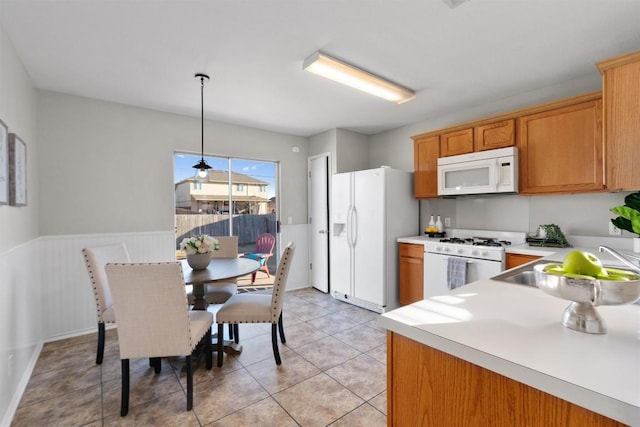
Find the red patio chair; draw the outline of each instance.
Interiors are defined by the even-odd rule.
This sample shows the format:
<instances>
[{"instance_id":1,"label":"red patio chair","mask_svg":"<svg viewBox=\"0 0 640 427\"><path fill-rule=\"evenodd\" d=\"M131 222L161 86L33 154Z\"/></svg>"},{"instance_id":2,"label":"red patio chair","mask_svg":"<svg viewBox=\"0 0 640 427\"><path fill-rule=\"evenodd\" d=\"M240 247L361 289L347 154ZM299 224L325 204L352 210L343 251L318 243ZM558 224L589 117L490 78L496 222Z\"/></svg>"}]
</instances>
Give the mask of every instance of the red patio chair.
<instances>
[{"instance_id":1,"label":"red patio chair","mask_svg":"<svg viewBox=\"0 0 640 427\"><path fill-rule=\"evenodd\" d=\"M260 263L259 271L264 271L270 278L270 274L268 266L268 259L273 255L273 251L276 239L271 233L263 233L257 238L254 252L247 253L243 255L244 257L256 260ZM255 281L257 272L253 272L251 280L252 285Z\"/></svg>"}]
</instances>

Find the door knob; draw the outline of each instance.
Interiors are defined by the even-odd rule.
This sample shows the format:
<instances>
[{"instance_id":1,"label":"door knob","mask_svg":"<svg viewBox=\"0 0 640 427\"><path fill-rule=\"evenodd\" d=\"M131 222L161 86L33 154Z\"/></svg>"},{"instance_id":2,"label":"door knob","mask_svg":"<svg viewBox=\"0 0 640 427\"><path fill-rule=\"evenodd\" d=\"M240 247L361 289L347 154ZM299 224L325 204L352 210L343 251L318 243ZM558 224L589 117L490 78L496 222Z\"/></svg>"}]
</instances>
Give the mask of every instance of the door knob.
<instances>
[{"instance_id":1,"label":"door knob","mask_svg":"<svg viewBox=\"0 0 640 427\"><path fill-rule=\"evenodd\" d=\"M327 232L324 230L319 230L318 233L320 234L324 234Z\"/></svg>"}]
</instances>

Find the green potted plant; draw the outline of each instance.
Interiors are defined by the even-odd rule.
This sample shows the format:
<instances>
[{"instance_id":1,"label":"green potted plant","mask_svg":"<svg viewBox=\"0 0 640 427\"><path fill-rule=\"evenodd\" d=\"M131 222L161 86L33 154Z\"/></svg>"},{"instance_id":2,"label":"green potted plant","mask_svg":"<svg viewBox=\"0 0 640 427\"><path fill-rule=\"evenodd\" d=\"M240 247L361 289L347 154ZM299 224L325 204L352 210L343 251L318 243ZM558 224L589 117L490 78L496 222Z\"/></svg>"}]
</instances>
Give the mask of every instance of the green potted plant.
<instances>
[{"instance_id":1,"label":"green potted plant","mask_svg":"<svg viewBox=\"0 0 640 427\"><path fill-rule=\"evenodd\" d=\"M611 212L619 216L610 221L619 229L628 231L637 235L634 239L634 252L640 252L640 191L627 195L624 199L625 204L621 206L617 206L611 209Z\"/></svg>"}]
</instances>

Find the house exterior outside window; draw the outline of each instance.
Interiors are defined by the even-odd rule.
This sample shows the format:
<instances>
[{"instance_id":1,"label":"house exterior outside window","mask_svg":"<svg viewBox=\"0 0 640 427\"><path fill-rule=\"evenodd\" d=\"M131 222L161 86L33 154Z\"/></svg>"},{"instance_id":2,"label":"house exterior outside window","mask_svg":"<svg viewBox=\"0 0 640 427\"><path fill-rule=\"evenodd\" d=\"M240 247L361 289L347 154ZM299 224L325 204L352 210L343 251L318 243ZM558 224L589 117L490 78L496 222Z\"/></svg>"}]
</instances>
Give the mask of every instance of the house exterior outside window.
<instances>
[{"instance_id":1,"label":"house exterior outside window","mask_svg":"<svg viewBox=\"0 0 640 427\"><path fill-rule=\"evenodd\" d=\"M228 171L220 171L214 170L209 172L209 181L202 183L198 183L192 178L185 179L175 184L175 192L176 208L193 212L227 214L264 214L269 213L269 198L267 192L268 183L246 175L234 172L231 173L231 207L230 209L229 176Z\"/></svg>"}]
</instances>

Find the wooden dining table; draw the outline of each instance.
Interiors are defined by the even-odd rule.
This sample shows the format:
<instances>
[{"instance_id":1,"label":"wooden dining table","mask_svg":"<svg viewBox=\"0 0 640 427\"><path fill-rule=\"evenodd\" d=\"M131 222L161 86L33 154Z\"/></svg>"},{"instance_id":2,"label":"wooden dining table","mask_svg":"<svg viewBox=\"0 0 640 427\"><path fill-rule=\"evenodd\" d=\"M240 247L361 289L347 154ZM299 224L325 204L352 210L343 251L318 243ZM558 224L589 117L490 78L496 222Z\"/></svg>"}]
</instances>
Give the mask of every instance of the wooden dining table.
<instances>
[{"instance_id":1,"label":"wooden dining table","mask_svg":"<svg viewBox=\"0 0 640 427\"><path fill-rule=\"evenodd\" d=\"M193 310L206 310L207 304L205 297L205 285L211 283L223 281L228 281L251 273L258 270L260 266L260 262L247 258L213 258L210 263L207 269L199 270L193 270L189 265L186 260L182 260L182 267L185 284L193 286L194 305Z\"/></svg>"},{"instance_id":2,"label":"wooden dining table","mask_svg":"<svg viewBox=\"0 0 640 427\"><path fill-rule=\"evenodd\" d=\"M205 285L223 281L227 281L250 274L260 268L260 262L246 258L213 258L207 268L202 270L193 270L189 265L186 260L181 260L183 273L185 284L193 286L194 310L206 310L208 305L205 296ZM242 346L232 341L224 341L224 347L226 352L240 353L242 350Z\"/></svg>"}]
</instances>

